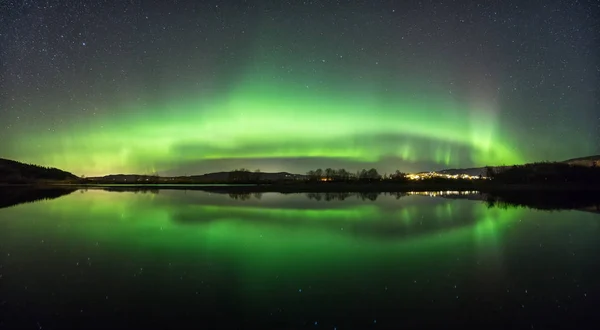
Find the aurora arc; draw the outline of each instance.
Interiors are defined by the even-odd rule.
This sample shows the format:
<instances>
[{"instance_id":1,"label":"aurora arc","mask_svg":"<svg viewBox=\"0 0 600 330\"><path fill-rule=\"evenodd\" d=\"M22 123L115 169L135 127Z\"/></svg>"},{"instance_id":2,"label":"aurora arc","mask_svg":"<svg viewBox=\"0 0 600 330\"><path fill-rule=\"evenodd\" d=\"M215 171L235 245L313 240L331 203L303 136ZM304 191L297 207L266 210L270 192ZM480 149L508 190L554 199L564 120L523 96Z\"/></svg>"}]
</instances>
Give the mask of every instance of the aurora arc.
<instances>
[{"instance_id":1,"label":"aurora arc","mask_svg":"<svg viewBox=\"0 0 600 330\"><path fill-rule=\"evenodd\" d=\"M78 7L50 8L35 1L17 11L0 32L2 75L0 106L0 157L60 168L78 175L134 174L187 175L244 168L299 173L318 168L344 168L350 172L373 167L383 174L398 170L408 172L560 160L598 154L597 69L597 48L593 42L596 30L588 22L593 9L581 2L575 12L567 2L554 11L541 4L525 8L517 14L496 6L444 5L434 2L328 4L317 2L256 5L252 3L182 2L176 9L164 3L128 3L115 14L114 6L101 3L83 16ZM69 35L64 30L85 25L86 29ZM564 33L557 33L556 26L575 26ZM530 18L541 14L540 24L530 24ZM485 18L503 16L467 22L463 16ZM541 41L547 48L531 47Z\"/></svg>"},{"instance_id":2,"label":"aurora arc","mask_svg":"<svg viewBox=\"0 0 600 330\"><path fill-rule=\"evenodd\" d=\"M372 91L357 92L339 91L317 91L299 82L295 84L255 83L260 79L250 77L226 95L208 100L174 101L149 109L123 106L122 116L99 118L61 132L42 132L22 143L14 157L35 163L46 164L89 175L132 172L139 173L160 172L174 168L180 163L203 161L212 159L311 158L354 160L375 166L384 157L396 159L400 169L411 163L423 161L443 166L477 165L518 163L523 159L513 148L514 142L500 135L497 129L493 109L470 107L465 108L450 99L404 100L402 96L378 96Z\"/></svg>"}]
</instances>

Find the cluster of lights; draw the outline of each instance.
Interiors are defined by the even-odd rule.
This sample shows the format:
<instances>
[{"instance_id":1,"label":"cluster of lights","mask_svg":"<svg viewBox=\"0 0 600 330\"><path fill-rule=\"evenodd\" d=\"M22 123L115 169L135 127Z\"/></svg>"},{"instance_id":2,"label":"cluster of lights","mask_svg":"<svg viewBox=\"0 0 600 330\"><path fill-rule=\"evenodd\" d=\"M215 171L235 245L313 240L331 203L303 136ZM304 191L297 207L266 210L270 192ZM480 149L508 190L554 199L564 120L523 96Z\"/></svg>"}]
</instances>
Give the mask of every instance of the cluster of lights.
<instances>
[{"instance_id":1,"label":"cluster of lights","mask_svg":"<svg viewBox=\"0 0 600 330\"><path fill-rule=\"evenodd\" d=\"M433 178L459 179L475 180L476 179L485 179L485 177L466 175L468 174L456 174L452 175L448 174L444 174L435 172L427 172L429 173L407 174L407 178L411 180L421 180Z\"/></svg>"},{"instance_id":2,"label":"cluster of lights","mask_svg":"<svg viewBox=\"0 0 600 330\"><path fill-rule=\"evenodd\" d=\"M406 194L411 195L415 195L432 197L447 196L455 196L460 195L458 196L470 195L480 193L477 191L432 191L420 192L414 191L416 192L409 192Z\"/></svg>"}]
</instances>

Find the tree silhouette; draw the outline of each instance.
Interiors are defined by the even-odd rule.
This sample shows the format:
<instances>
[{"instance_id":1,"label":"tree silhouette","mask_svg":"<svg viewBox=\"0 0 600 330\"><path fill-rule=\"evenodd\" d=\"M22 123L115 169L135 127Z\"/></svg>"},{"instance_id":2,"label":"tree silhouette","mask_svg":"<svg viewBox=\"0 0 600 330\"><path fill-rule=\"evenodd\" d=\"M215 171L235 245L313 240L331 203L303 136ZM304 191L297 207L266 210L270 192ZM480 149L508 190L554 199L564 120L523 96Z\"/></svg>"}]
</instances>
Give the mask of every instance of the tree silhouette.
<instances>
[{"instance_id":1,"label":"tree silhouette","mask_svg":"<svg viewBox=\"0 0 600 330\"><path fill-rule=\"evenodd\" d=\"M381 179L381 175L379 174L375 168L370 168L372 169L368 170L367 175L369 180L379 180Z\"/></svg>"},{"instance_id":2,"label":"tree silhouette","mask_svg":"<svg viewBox=\"0 0 600 330\"><path fill-rule=\"evenodd\" d=\"M368 171L365 169L360 170L358 173L357 172L359 180L364 180L368 179Z\"/></svg>"},{"instance_id":3,"label":"tree silhouette","mask_svg":"<svg viewBox=\"0 0 600 330\"><path fill-rule=\"evenodd\" d=\"M497 182L512 184L557 184L574 183L587 185L600 184L600 168L596 167L591 167L576 165L572 165L565 163L554 163L542 162L515 166L499 171L495 171L492 179Z\"/></svg>"},{"instance_id":4,"label":"tree silhouette","mask_svg":"<svg viewBox=\"0 0 600 330\"><path fill-rule=\"evenodd\" d=\"M495 174L496 174L493 167L489 166L486 166L485 169L485 173L486 177L490 178L494 178Z\"/></svg>"},{"instance_id":5,"label":"tree silhouette","mask_svg":"<svg viewBox=\"0 0 600 330\"><path fill-rule=\"evenodd\" d=\"M315 175L317 179L317 180L321 180L323 177L323 171L320 167L319 169L315 170Z\"/></svg>"},{"instance_id":6,"label":"tree silhouette","mask_svg":"<svg viewBox=\"0 0 600 330\"><path fill-rule=\"evenodd\" d=\"M392 174L390 175L390 179L394 181L398 181L403 182L408 181L408 179L407 174L402 172L398 170L397 170Z\"/></svg>"},{"instance_id":7,"label":"tree silhouette","mask_svg":"<svg viewBox=\"0 0 600 330\"><path fill-rule=\"evenodd\" d=\"M251 180L251 175L252 173L248 170L244 168L240 168L242 169L237 169L229 173L228 177L228 181L241 182L247 182Z\"/></svg>"},{"instance_id":8,"label":"tree silhouette","mask_svg":"<svg viewBox=\"0 0 600 330\"><path fill-rule=\"evenodd\" d=\"M337 170L337 179L343 181L348 181L349 179L350 173L344 169L342 168Z\"/></svg>"},{"instance_id":9,"label":"tree silhouette","mask_svg":"<svg viewBox=\"0 0 600 330\"><path fill-rule=\"evenodd\" d=\"M328 181L333 179L333 176L335 172L334 171L332 168L328 168L326 169L325 170L325 177Z\"/></svg>"}]
</instances>

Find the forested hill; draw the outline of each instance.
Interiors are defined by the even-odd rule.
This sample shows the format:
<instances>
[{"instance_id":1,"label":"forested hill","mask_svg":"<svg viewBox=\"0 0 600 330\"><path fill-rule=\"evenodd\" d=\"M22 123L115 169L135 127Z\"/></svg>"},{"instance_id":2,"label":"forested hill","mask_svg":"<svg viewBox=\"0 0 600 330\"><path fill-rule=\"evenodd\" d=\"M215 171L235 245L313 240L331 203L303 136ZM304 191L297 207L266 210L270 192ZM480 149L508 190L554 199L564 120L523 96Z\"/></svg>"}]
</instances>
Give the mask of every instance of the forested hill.
<instances>
[{"instance_id":1,"label":"forested hill","mask_svg":"<svg viewBox=\"0 0 600 330\"><path fill-rule=\"evenodd\" d=\"M597 155L593 156L583 157L571 159L562 162L572 165L587 166L591 166L600 167L600 155Z\"/></svg>"},{"instance_id":2,"label":"forested hill","mask_svg":"<svg viewBox=\"0 0 600 330\"><path fill-rule=\"evenodd\" d=\"M71 173L59 169L27 164L21 163L16 161L0 158L0 183L25 183L45 181L72 181L80 179Z\"/></svg>"}]
</instances>

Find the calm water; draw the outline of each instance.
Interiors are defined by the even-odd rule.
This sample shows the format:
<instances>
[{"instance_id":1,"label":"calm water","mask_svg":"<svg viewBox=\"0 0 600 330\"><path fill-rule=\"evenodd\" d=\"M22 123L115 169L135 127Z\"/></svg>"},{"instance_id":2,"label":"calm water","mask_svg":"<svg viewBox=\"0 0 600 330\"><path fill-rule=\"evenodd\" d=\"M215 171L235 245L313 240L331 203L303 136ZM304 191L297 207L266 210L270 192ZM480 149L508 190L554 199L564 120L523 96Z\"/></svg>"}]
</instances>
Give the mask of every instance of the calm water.
<instances>
[{"instance_id":1,"label":"calm water","mask_svg":"<svg viewBox=\"0 0 600 330\"><path fill-rule=\"evenodd\" d=\"M522 208L490 208L480 201L411 195L291 194L234 195L165 190L145 193L80 190L55 199L0 208L0 327L8 329L224 328L279 329L396 329L431 326L479 325L485 327L540 329L549 328L595 328L600 294L600 215L582 211L547 212Z\"/></svg>"}]
</instances>

